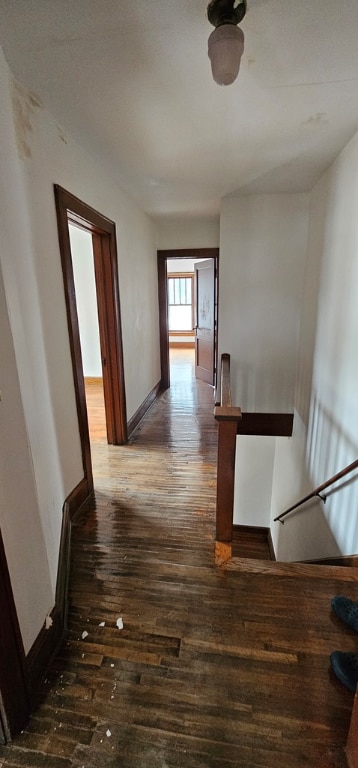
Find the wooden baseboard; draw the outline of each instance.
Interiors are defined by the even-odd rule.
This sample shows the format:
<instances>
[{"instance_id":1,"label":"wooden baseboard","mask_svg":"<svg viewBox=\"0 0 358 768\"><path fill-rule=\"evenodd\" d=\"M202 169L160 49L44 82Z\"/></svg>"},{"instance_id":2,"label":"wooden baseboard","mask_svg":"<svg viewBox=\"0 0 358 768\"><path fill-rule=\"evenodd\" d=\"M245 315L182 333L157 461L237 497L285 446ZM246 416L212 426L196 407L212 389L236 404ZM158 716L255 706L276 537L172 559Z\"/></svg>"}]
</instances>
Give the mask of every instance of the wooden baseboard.
<instances>
[{"instance_id":1,"label":"wooden baseboard","mask_svg":"<svg viewBox=\"0 0 358 768\"><path fill-rule=\"evenodd\" d=\"M73 521L75 517L83 505L93 494L92 485L89 484L88 480L84 477L78 484L70 493L67 497L65 501L63 509L67 503L69 510L70 520Z\"/></svg>"},{"instance_id":2,"label":"wooden baseboard","mask_svg":"<svg viewBox=\"0 0 358 768\"><path fill-rule=\"evenodd\" d=\"M270 555L271 562L272 561L276 561L276 556L274 547L272 537L271 529L268 529L268 535L267 539Z\"/></svg>"},{"instance_id":3,"label":"wooden baseboard","mask_svg":"<svg viewBox=\"0 0 358 768\"><path fill-rule=\"evenodd\" d=\"M64 502L58 565L56 586L55 605L48 618L48 629L45 624L41 630L25 659L25 666L28 683L31 704L33 704L35 695L41 683L52 660L58 651L63 640L65 631L67 627L68 603L68 589L70 566L71 532L71 523L80 509L92 494L85 477L72 491Z\"/></svg>"},{"instance_id":4,"label":"wooden baseboard","mask_svg":"<svg viewBox=\"0 0 358 768\"><path fill-rule=\"evenodd\" d=\"M130 437L138 426L140 422L143 418L151 406L158 397L163 390L160 382L158 382L153 388L141 405L137 410L133 416L129 420L127 426L128 433L128 437Z\"/></svg>"}]
</instances>

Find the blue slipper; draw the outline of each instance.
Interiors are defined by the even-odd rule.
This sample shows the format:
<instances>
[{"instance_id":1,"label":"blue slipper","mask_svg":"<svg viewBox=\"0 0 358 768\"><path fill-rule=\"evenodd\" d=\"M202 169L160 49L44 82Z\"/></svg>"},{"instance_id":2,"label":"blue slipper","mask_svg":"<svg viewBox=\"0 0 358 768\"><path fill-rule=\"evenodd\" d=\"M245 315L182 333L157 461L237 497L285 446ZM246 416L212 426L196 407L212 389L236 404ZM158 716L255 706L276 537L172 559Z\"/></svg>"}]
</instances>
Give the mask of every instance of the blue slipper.
<instances>
[{"instance_id":1,"label":"blue slipper","mask_svg":"<svg viewBox=\"0 0 358 768\"><path fill-rule=\"evenodd\" d=\"M334 651L330 657L332 668L337 677L344 686L354 693L356 689L358 681L358 655L356 654L337 651Z\"/></svg>"},{"instance_id":2,"label":"blue slipper","mask_svg":"<svg viewBox=\"0 0 358 768\"><path fill-rule=\"evenodd\" d=\"M332 608L337 615L341 620L347 624L354 630L358 632L358 603L353 601L348 598L344 596L335 596L331 601Z\"/></svg>"}]
</instances>

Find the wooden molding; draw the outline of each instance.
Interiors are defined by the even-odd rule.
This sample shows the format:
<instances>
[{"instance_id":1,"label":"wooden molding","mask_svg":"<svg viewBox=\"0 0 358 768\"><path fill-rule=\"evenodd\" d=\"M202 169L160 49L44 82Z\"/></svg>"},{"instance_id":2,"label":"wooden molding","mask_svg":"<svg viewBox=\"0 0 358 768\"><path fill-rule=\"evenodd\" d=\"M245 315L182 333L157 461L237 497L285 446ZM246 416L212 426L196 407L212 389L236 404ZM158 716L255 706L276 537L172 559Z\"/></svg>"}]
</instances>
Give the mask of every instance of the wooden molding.
<instances>
[{"instance_id":1,"label":"wooden molding","mask_svg":"<svg viewBox=\"0 0 358 768\"><path fill-rule=\"evenodd\" d=\"M70 567L71 532L71 523L82 506L87 501L91 494L91 487L85 477L73 490L64 502L63 509L60 545L56 585L55 605L48 618L53 622L47 630L45 624L41 629L25 660L25 666L30 695L30 703L34 704L34 697L45 674L53 658L56 654L62 642L67 625L68 605L68 587Z\"/></svg>"},{"instance_id":2,"label":"wooden molding","mask_svg":"<svg viewBox=\"0 0 358 768\"><path fill-rule=\"evenodd\" d=\"M87 482L87 478L84 477L66 498L64 505L68 505L70 518L71 522L72 522L82 506L93 494L93 490L91 484Z\"/></svg>"},{"instance_id":3,"label":"wooden molding","mask_svg":"<svg viewBox=\"0 0 358 768\"><path fill-rule=\"evenodd\" d=\"M31 701L33 705L35 695L46 672L63 639L66 624L67 612L67 592L69 567L71 524L69 506L65 503L63 509L63 516L56 588L56 602L49 618L52 622L51 626L47 629L44 625L31 648L26 658L26 667L30 690Z\"/></svg>"},{"instance_id":4,"label":"wooden molding","mask_svg":"<svg viewBox=\"0 0 358 768\"><path fill-rule=\"evenodd\" d=\"M267 541L269 549L271 562L272 561L276 561L276 555L273 543L271 529L268 529L268 534Z\"/></svg>"},{"instance_id":5,"label":"wooden molding","mask_svg":"<svg viewBox=\"0 0 358 768\"><path fill-rule=\"evenodd\" d=\"M232 539L233 511L235 475L235 459L236 437L237 422L230 420L219 420L218 437L217 468L216 513L216 540L219 542L231 543Z\"/></svg>"},{"instance_id":6,"label":"wooden molding","mask_svg":"<svg viewBox=\"0 0 358 768\"><path fill-rule=\"evenodd\" d=\"M222 422L240 422L243 416L240 408L233 406L224 406L216 405L214 409L214 416L217 421Z\"/></svg>"},{"instance_id":7,"label":"wooden molding","mask_svg":"<svg viewBox=\"0 0 358 768\"><path fill-rule=\"evenodd\" d=\"M93 485L91 455L80 339L69 229L69 223L73 224L92 234L93 259L95 274L97 308L98 312L106 422L108 443L117 445L127 443L127 422L119 289L117 248L115 223L92 208L58 185L54 185L59 240L72 364L84 474Z\"/></svg>"},{"instance_id":8,"label":"wooden molding","mask_svg":"<svg viewBox=\"0 0 358 768\"><path fill-rule=\"evenodd\" d=\"M128 436L131 436L153 403L164 389L159 381L153 388L141 405L137 410L133 416L129 419L127 427Z\"/></svg>"},{"instance_id":9,"label":"wooden molding","mask_svg":"<svg viewBox=\"0 0 358 768\"><path fill-rule=\"evenodd\" d=\"M237 433L244 435L277 436L283 436L288 437L292 436L293 424L293 414L289 413L260 413L242 412L242 419L237 426Z\"/></svg>"}]
</instances>

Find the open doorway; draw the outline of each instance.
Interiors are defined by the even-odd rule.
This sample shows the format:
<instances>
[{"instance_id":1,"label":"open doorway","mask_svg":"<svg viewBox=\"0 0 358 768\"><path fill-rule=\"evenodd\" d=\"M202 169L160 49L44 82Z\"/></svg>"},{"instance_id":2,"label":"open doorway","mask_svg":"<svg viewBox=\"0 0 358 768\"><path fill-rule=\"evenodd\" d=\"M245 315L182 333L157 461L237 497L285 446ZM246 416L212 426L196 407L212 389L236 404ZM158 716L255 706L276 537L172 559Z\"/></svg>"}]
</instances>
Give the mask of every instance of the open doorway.
<instances>
[{"instance_id":1,"label":"open doorway","mask_svg":"<svg viewBox=\"0 0 358 768\"><path fill-rule=\"evenodd\" d=\"M102 364L99 323L92 237L91 233L70 223L69 230L74 279L81 350L90 441L92 448L95 441L108 441L104 393Z\"/></svg>"},{"instance_id":2,"label":"open doorway","mask_svg":"<svg viewBox=\"0 0 358 768\"><path fill-rule=\"evenodd\" d=\"M92 468L82 349L76 291L71 244L70 227L72 227L72 240L75 229L80 229L89 235L92 245L92 261L95 280L95 293L102 375L107 437L108 444L123 445L127 440L127 425L119 294L116 236L114 223L60 187L55 185L55 194L60 248L64 282L69 334L80 436L82 449L84 476L87 481L89 493L93 489Z\"/></svg>"},{"instance_id":3,"label":"open doorway","mask_svg":"<svg viewBox=\"0 0 358 768\"><path fill-rule=\"evenodd\" d=\"M170 384L171 359L177 362L180 355L183 359L186 365L191 363L193 375L215 386L216 381L217 339L217 329L218 263L219 249L215 248L158 251L158 279L160 323L161 375L162 388L168 388Z\"/></svg>"},{"instance_id":4,"label":"open doorway","mask_svg":"<svg viewBox=\"0 0 358 768\"><path fill-rule=\"evenodd\" d=\"M168 258L167 263L168 324L169 358L170 377L173 382L173 376L188 379L194 377L195 351L195 297L194 274L194 259L178 259Z\"/></svg>"}]
</instances>

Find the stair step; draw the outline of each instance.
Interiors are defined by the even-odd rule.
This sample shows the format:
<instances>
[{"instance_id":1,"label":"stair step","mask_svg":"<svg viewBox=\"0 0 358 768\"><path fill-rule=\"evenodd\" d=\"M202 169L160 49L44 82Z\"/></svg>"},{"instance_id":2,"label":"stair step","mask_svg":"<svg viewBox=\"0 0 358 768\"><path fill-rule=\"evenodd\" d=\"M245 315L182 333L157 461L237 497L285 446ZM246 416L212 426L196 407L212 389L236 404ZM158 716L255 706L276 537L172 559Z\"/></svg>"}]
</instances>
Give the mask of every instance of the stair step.
<instances>
[{"instance_id":1,"label":"stair step","mask_svg":"<svg viewBox=\"0 0 358 768\"><path fill-rule=\"evenodd\" d=\"M301 561L305 563L319 565L328 565L336 567L338 566L358 568L358 555L351 555L349 556L343 556L331 557Z\"/></svg>"},{"instance_id":2,"label":"stair step","mask_svg":"<svg viewBox=\"0 0 358 768\"><path fill-rule=\"evenodd\" d=\"M254 559L259 560L271 561L271 554L269 542L270 529L268 528L240 525L233 525L232 552L233 557Z\"/></svg>"},{"instance_id":3,"label":"stair step","mask_svg":"<svg viewBox=\"0 0 358 768\"><path fill-rule=\"evenodd\" d=\"M232 557L230 560L226 561L222 567L226 570L244 573L267 574L267 575L284 577L320 579L328 579L341 580L347 582L357 582L357 575L354 568L350 569L345 566L317 565L309 563L286 562L274 561L266 561L259 559L242 558Z\"/></svg>"}]
</instances>

